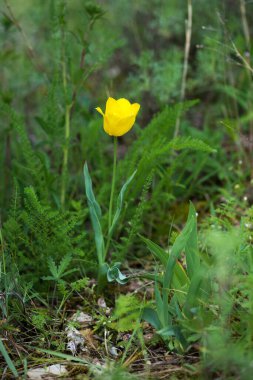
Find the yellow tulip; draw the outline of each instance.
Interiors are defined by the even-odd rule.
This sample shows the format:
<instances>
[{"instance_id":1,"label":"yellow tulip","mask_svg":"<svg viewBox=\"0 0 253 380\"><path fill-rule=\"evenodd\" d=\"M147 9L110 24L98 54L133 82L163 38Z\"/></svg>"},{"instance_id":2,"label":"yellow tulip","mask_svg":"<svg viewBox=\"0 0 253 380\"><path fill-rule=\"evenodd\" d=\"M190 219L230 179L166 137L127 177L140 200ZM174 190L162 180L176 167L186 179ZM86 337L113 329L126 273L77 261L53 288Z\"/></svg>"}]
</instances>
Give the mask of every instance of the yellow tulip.
<instances>
[{"instance_id":1,"label":"yellow tulip","mask_svg":"<svg viewBox=\"0 0 253 380\"><path fill-rule=\"evenodd\" d=\"M103 125L105 132L111 136L121 136L127 133L132 127L135 122L136 116L141 106L137 103L131 104L127 99L123 98L116 100L113 98L109 97L106 103L106 109L104 114L102 110L99 106L95 109L103 116L104 123Z\"/></svg>"}]
</instances>

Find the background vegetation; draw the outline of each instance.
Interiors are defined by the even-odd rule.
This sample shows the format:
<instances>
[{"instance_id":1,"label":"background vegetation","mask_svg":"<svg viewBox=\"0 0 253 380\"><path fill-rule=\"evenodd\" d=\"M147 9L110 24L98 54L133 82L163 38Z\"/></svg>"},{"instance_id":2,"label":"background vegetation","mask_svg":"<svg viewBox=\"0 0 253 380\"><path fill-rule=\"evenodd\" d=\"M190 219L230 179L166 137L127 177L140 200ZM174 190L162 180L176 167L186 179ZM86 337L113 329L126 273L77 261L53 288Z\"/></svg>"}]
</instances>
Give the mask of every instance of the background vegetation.
<instances>
[{"instance_id":1,"label":"background vegetation","mask_svg":"<svg viewBox=\"0 0 253 380\"><path fill-rule=\"evenodd\" d=\"M252 47L253 3L245 0L187 0L105 0L101 1L61 0L3 0L0 6L0 116L0 301L1 313L0 332L1 378L33 378L32 368L42 369L54 364L62 364L67 372L66 378L155 378L249 379L253 371L252 281L253 265L252 153L253 135ZM101 229L106 232L111 185L113 154L113 139L103 132L101 116L94 109L98 106L103 108L108 97L126 98L142 105L134 129L118 140L117 195L126 180L137 171L125 194L121 215L108 252L109 281L98 291L96 284L98 264L83 175L84 162L88 163L94 194L102 210ZM119 284L121 274L127 280L127 284Z\"/></svg>"}]
</instances>

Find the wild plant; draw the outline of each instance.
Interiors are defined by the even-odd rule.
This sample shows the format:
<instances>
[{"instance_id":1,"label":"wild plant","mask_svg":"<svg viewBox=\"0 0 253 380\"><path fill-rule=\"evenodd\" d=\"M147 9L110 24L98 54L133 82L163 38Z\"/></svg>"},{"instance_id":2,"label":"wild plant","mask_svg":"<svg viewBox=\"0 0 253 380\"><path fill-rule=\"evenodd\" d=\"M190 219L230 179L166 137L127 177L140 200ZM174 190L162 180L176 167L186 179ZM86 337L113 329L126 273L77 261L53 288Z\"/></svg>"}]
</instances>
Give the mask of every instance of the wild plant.
<instances>
[{"instance_id":1,"label":"wild plant","mask_svg":"<svg viewBox=\"0 0 253 380\"><path fill-rule=\"evenodd\" d=\"M136 103L131 105L129 101L123 98L116 101L115 99L110 98L107 100L105 113L99 108L96 109L104 116L104 128L105 132L114 137L114 154L111 193L109 207L107 236L105 245L105 241L100 222L101 218L101 209L95 198L92 187L92 184L87 164L84 165L84 174L86 193L95 239L98 263L98 289L101 290L106 276L109 281L115 280L120 283L124 283L125 277L120 271L116 263L111 269L106 261L112 236L116 227L122 211L124 196L128 186L134 178L136 171L131 175L122 187L117 200L117 207L113 217L113 207L115 186L117 158L117 137L127 133L132 127L140 107L140 105Z\"/></svg>"},{"instance_id":2,"label":"wild plant","mask_svg":"<svg viewBox=\"0 0 253 380\"><path fill-rule=\"evenodd\" d=\"M130 105L128 101L124 99L115 100L110 97L107 101L105 115L100 108L97 108L98 112L102 114L104 118L104 130L110 135L114 136L114 152L112 182L109 208L107 216L108 218L107 237L105 238L102 229L101 219L102 217L101 209L94 195L90 176L87 163L84 166L84 173L86 192L91 220L95 238L96 249L98 261L98 279L105 278L106 272L108 281L115 280L120 283L124 283L126 279L119 269L120 263L116 261L111 269L106 262L111 242L122 213L124 204L124 196L130 183L134 180L135 185L131 192L131 196L137 198L139 190L143 187L147 191L152 182L151 174L160 169L160 165L165 164L169 164L172 151L176 150L193 149L197 151L211 152L214 150L200 140L189 137L182 137L168 138L167 133L173 122L176 122L179 114L196 102L192 102L178 105L171 109L167 108L152 120L146 129L136 142L130 152L120 166L120 170L125 169L129 176L128 180L125 182L120 191L116 202L115 203L114 196L116 177L117 145L117 137L126 133L132 125L140 106L137 104ZM130 236L124 240L128 246L133 237L132 237L134 230L130 231ZM158 124L160 127L160 134L159 138L155 138ZM112 216L113 206L116 203L116 210L114 216ZM135 228L140 216L136 214ZM120 250L123 252L126 247ZM117 258L117 254L112 256Z\"/></svg>"},{"instance_id":3,"label":"wild plant","mask_svg":"<svg viewBox=\"0 0 253 380\"><path fill-rule=\"evenodd\" d=\"M146 238L142 238L148 248L154 256L162 265L163 271L154 275L155 281L155 308L146 307L143 312L142 318L152 324L156 331L168 345L171 350L175 349L182 352L186 351L194 341L199 339L199 337L191 326L199 324L203 328L212 315L207 306L210 293L210 280L206 272L206 267L201 258L198 248L196 211L192 203L190 204L188 217L185 227L177 237L171 248L168 252ZM185 252L185 262L182 258L182 252Z\"/></svg>"}]
</instances>

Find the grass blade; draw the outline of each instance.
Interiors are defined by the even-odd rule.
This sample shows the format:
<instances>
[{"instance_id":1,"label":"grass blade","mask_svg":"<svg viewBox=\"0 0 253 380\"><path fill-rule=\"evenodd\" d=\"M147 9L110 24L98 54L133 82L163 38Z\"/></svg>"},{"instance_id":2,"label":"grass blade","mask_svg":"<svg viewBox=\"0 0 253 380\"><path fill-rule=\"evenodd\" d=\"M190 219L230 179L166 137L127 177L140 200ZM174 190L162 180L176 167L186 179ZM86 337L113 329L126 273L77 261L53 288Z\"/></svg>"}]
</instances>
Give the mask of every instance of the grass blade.
<instances>
[{"instance_id":1,"label":"grass blade","mask_svg":"<svg viewBox=\"0 0 253 380\"><path fill-rule=\"evenodd\" d=\"M17 370L10 357L1 339L0 340L0 351L2 354L9 368L15 377L19 377Z\"/></svg>"},{"instance_id":2,"label":"grass blade","mask_svg":"<svg viewBox=\"0 0 253 380\"><path fill-rule=\"evenodd\" d=\"M95 241L98 258L99 264L102 265L104 261L105 249L104 240L101 226L100 222L101 214L101 210L99 205L96 200L93 192L91 179L90 177L87 163L85 163L84 168L85 189L88 202L89 210L92 223L93 229L95 236Z\"/></svg>"},{"instance_id":3,"label":"grass blade","mask_svg":"<svg viewBox=\"0 0 253 380\"><path fill-rule=\"evenodd\" d=\"M115 214L113 218L112 224L109 231L109 236L113 236L112 235L117 223L120 216L123 204L124 197L125 191L126 191L129 184L130 184L134 177L137 171L136 169L134 172L128 179L122 187L117 200L117 208Z\"/></svg>"}]
</instances>

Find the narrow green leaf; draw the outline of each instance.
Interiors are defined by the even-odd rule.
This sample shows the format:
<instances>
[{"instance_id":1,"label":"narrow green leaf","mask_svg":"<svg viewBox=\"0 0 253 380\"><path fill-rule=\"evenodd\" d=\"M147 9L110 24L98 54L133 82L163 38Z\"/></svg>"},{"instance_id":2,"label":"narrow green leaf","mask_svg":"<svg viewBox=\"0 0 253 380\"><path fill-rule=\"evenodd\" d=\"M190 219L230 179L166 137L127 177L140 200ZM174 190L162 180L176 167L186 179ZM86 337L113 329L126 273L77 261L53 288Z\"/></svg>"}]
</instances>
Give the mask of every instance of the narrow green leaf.
<instances>
[{"instance_id":1,"label":"narrow green leaf","mask_svg":"<svg viewBox=\"0 0 253 380\"><path fill-rule=\"evenodd\" d=\"M77 272L78 272L78 269L76 268L72 268L74 269L70 269L65 272L61 275L61 278L65 277L70 274Z\"/></svg>"},{"instance_id":2,"label":"narrow green leaf","mask_svg":"<svg viewBox=\"0 0 253 380\"><path fill-rule=\"evenodd\" d=\"M109 236L112 236L114 230L116 226L120 216L122 209L124 199L124 195L129 185L133 179L137 171L136 169L134 172L128 179L122 187L117 200L117 208L115 214L113 218L112 224L109 231Z\"/></svg>"},{"instance_id":3,"label":"narrow green leaf","mask_svg":"<svg viewBox=\"0 0 253 380\"><path fill-rule=\"evenodd\" d=\"M175 269L176 263L182 252L184 250L193 230L195 225L195 220L192 214L192 210L189 208L188 218L185 226L183 230L177 238L174 243L172 247L171 251L167 265L164 276L163 287L162 293L163 293L164 316L168 315L168 294L170 290ZM195 217L196 219L196 214Z\"/></svg>"},{"instance_id":4,"label":"narrow green leaf","mask_svg":"<svg viewBox=\"0 0 253 380\"><path fill-rule=\"evenodd\" d=\"M99 220L101 217L101 210L99 205L96 200L93 192L92 183L88 168L87 162L85 162L84 167L84 176L85 182L86 194L88 201L88 202L92 203L92 204L97 215Z\"/></svg>"},{"instance_id":5,"label":"narrow green leaf","mask_svg":"<svg viewBox=\"0 0 253 380\"><path fill-rule=\"evenodd\" d=\"M192 316L191 309L198 305L198 298L201 291L201 283L203 280L203 273L199 270L194 273L191 279L191 283L186 297L185 304L183 308L183 312L185 313L187 317L191 317Z\"/></svg>"},{"instance_id":6,"label":"narrow green leaf","mask_svg":"<svg viewBox=\"0 0 253 380\"><path fill-rule=\"evenodd\" d=\"M161 329L161 323L157 314L156 311L151 308L145 307L143 310L142 316L142 320L144 320L149 323L157 330Z\"/></svg>"},{"instance_id":7,"label":"narrow green leaf","mask_svg":"<svg viewBox=\"0 0 253 380\"><path fill-rule=\"evenodd\" d=\"M42 280L49 281L55 281L55 277L51 276L44 276L43 275Z\"/></svg>"},{"instance_id":8,"label":"narrow green leaf","mask_svg":"<svg viewBox=\"0 0 253 380\"><path fill-rule=\"evenodd\" d=\"M157 258L164 267L165 269L168 261L169 255L164 249L163 249L155 243L148 239L142 236L139 237L142 239L143 243L144 242L151 253L154 254L155 258Z\"/></svg>"},{"instance_id":9,"label":"narrow green leaf","mask_svg":"<svg viewBox=\"0 0 253 380\"><path fill-rule=\"evenodd\" d=\"M160 293L157 282L156 280L155 285L155 297L157 313L159 319L161 323L162 328L163 327L167 326L168 322L168 315L165 316L164 313L164 307L163 300Z\"/></svg>"},{"instance_id":10,"label":"narrow green leaf","mask_svg":"<svg viewBox=\"0 0 253 380\"><path fill-rule=\"evenodd\" d=\"M170 288L174 270L177 260L182 252L185 248L188 241L195 226L195 220L193 216L189 210L189 215L187 221L187 222L183 230L180 234L175 241L171 250L164 277L164 283L163 287L168 289Z\"/></svg>"},{"instance_id":11,"label":"narrow green leaf","mask_svg":"<svg viewBox=\"0 0 253 380\"><path fill-rule=\"evenodd\" d=\"M150 252L160 261L164 268L165 270L167 265L169 257L169 253L168 253L163 249L155 243L148 239L142 236L140 236L141 238L147 246ZM184 269L180 263L176 262L173 279L173 286L179 288L177 287L182 287L187 284L189 283L189 279Z\"/></svg>"},{"instance_id":12,"label":"narrow green leaf","mask_svg":"<svg viewBox=\"0 0 253 380\"><path fill-rule=\"evenodd\" d=\"M163 284L163 278L162 274L158 274L148 273L142 272L144 273L140 273L136 276L139 278L144 278L149 280L156 281L161 285Z\"/></svg>"},{"instance_id":13,"label":"narrow green leaf","mask_svg":"<svg viewBox=\"0 0 253 380\"><path fill-rule=\"evenodd\" d=\"M100 367L93 364L82 358L81 358L55 351L44 349L37 347L30 347L40 352L42 352L52 356L58 357L63 359L66 360L77 362L81 364L88 365L89 367L98 368Z\"/></svg>"},{"instance_id":14,"label":"narrow green leaf","mask_svg":"<svg viewBox=\"0 0 253 380\"><path fill-rule=\"evenodd\" d=\"M84 168L84 174L86 194L88 202L89 210L91 218L93 229L95 236L95 241L98 258L99 264L103 266L105 251L104 239L100 222L101 216L101 210L99 205L96 200L93 192L91 179L90 177L88 168L87 163L85 163Z\"/></svg>"},{"instance_id":15,"label":"narrow green leaf","mask_svg":"<svg viewBox=\"0 0 253 380\"><path fill-rule=\"evenodd\" d=\"M1 339L0 340L0 351L2 354L8 366L12 373L13 373L14 377L19 377L17 370L10 357Z\"/></svg>"},{"instance_id":16,"label":"narrow green leaf","mask_svg":"<svg viewBox=\"0 0 253 380\"><path fill-rule=\"evenodd\" d=\"M179 326L168 326L163 329L159 330L157 333L164 339L168 338L173 336L177 338L177 339L180 343L184 351L186 349L188 345L186 340Z\"/></svg>"},{"instance_id":17,"label":"narrow green leaf","mask_svg":"<svg viewBox=\"0 0 253 380\"><path fill-rule=\"evenodd\" d=\"M191 278L192 278L194 274L199 269L200 263L200 258L198 250L197 231L197 224L196 211L193 204L190 202L189 212L187 222L191 219L193 224L192 230L186 243L185 249L186 255L187 273L190 279Z\"/></svg>"}]
</instances>

